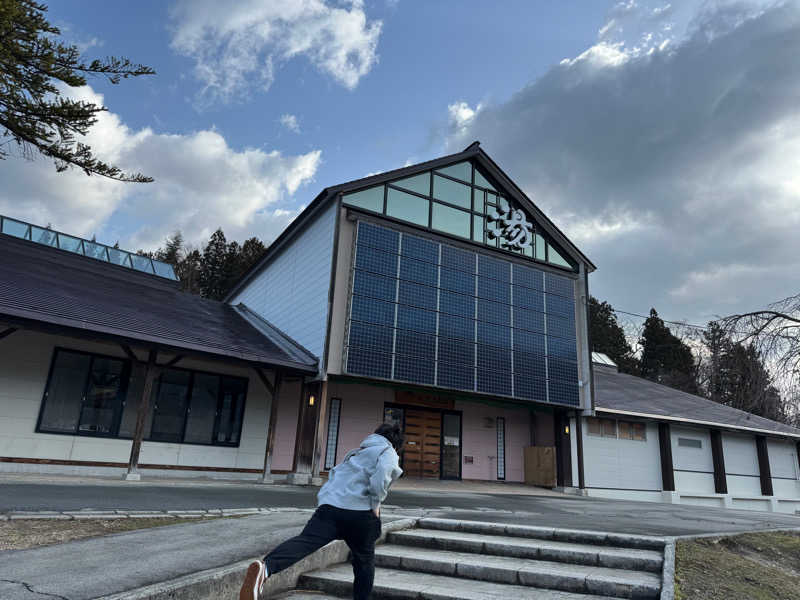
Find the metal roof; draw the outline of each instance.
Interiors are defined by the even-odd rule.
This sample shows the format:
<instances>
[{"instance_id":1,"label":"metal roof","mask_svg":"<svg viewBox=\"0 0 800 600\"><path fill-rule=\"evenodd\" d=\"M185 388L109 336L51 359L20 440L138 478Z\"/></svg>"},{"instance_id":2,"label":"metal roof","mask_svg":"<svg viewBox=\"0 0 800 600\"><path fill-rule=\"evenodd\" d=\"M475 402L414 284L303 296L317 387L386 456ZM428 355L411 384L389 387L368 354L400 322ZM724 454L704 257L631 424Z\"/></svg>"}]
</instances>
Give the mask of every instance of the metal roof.
<instances>
[{"instance_id":1,"label":"metal roof","mask_svg":"<svg viewBox=\"0 0 800 600\"><path fill-rule=\"evenodd\" d=\"M235 307L181 291L174 282L125 269L105 262L93 261L58 249L31 243L8 236L0 236L0 320L32 327L47 327L85 335L90 332L98 338L142 343L178 352L196 353L313 373L317 371L317 359L290 339L271 329L268 336L253 324Z\"/></svg>"},{"instance_id":2,"label":"metal roof","mask_svg":"<svg viewBox=\"0 0 800 600\"><path fill-rule=\"evenodd\" d=\"M603 412L681 422L731 429L745 430L767 434L782 435L800 438L800 429L743 411L642 378L605 369L595 369L594 374L595 398L595 407L598 412Z\"/></svg>"}]
</instances>

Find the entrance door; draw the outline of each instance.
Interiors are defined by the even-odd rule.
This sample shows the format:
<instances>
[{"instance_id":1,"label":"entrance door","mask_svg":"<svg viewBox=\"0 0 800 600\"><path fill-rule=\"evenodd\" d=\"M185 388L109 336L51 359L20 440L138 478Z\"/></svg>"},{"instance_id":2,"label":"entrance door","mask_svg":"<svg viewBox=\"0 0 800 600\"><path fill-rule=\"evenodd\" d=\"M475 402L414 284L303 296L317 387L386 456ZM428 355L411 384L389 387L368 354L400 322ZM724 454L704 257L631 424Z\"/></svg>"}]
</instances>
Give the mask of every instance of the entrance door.
<instances>
[{"instance_id":1,"label":"entrance door","mask_svg":"<svg viewBox=\"0 0 800 600\"><path fill-rule=\"evenodd\" d=\"M403 466L406 476L420 478L440 478L441 431L442 420L440 412L436 412L423 410L407 409L405 416L405 433L406 439Z\"/></svg>"},{"instance_id":2,"label":"entrance door","mask_svg":"<svg viewBox=\"0 0 800 600\"><path fill-rule=\"evenodd\" d=\"M453 479L457 480L461 479L461 413L449 413L445 412L442 417L442 458L441 479Z\"/></svg>"}]
</instances>

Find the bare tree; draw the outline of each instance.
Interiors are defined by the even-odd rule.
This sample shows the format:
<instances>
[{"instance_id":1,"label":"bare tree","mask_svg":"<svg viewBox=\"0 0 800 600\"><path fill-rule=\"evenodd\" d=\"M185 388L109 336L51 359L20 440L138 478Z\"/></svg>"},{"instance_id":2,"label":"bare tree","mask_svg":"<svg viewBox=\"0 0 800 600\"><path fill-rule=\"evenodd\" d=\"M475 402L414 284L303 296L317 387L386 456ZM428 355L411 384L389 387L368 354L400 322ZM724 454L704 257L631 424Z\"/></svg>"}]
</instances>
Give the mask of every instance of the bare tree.
<instances>
[{"instance_id":1,"label":"bare tree","mask_svg":"<svg viewBox=\"0 0 800 600\"><path fill-rule=\"evenodd\" d=\"M800 379L800 293L774 303L763 310L731 315L722 319L721 324L731 338L743 344L752 344L771 367L776 377L788 384L797 384Z\"/></svg>"}]
</instances>

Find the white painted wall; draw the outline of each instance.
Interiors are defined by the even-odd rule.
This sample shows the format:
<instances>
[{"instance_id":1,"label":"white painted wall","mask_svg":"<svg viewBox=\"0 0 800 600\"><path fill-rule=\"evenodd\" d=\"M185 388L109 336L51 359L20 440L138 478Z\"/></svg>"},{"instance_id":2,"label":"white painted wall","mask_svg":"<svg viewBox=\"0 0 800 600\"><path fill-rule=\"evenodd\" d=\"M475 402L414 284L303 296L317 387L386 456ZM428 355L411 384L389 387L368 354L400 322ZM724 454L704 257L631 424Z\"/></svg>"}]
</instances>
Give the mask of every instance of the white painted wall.
<instances>
[{"instance_id":1,"label":"white painted wall","mask_svg":"<svg viewBox=\"0 0 800 600\"><path fill-rule=\"evenodd\" d=\"M761 496L760 478L755 436L751 434L739 434L722 432L722 442L728 488L728 492L733 495L746 496Z\"/></svg>"},{"instance_id":2,"label":"white painted wall","mask_svg":"<svg viewBox=\"0 0 800 600\"><path fill-rule=\"evenodd\" d=\"M585 420L582 427L584 450L584 475L586 488L612 488L618 490L639 490L659 493L662 489L658 429L656 423L647 423L646 440L642 441L595 436L588 433L588 427ZM592 490L590 495L603 495L598 491Z\"/></svg>"},{"instance_id":3,"label":"white painted wall","mask_svg":"<svg viewBox=\"0 0 800 600\"><path fill-rule=\"evenodd\" d=\"M713 460L711 448L710 433L708 429L682 427L672 426L671 432L672 449L676 491L681 493L698 494L715 494ZM683 446L679 445L679 438L687 438L701 441L701 448Z\"/></svg>"},{"instance_id":4,"label":"white painted wall","mask_svg":"<svg viewBox=\"0 0 800 600\"><path fill-rule=\"evenodd\" d=\"M87 461L119 462L128 463L132 441L128 440L39 433L35 430L54 349L58 347L126 358L119 345L97 343L27 331L19 331L0 341L0 457ZM241 442L238 448L165 443L143 441L139 463L152 464L258 469L263 467L270 399L260 380L248 369L206 361L184 360L178 366L249 378ZM10 463L0 463L0 468L11 470ZM13 470L24 470L18 464Z\"/></svg>"},{"instance_id":5,"label":"white painted wall","mask_svg":"<svg viewBox=\"0 0 800 600\"><path fill-rule=\"evenodd\" d=\"M800 498L800 481L798 481L798 463L795 444L782 440L768 438L767 442L771 475L772 479L774 496L778 498Z\"/></svg>"},{"instance_id":6,"label":"white painted wall","mask_svg":"<svg viewBox=\"0 0 800 600\"><path fill-rule=\"evenodd\" d=\"M328 299L333 251L337 204L332 201L315 220L304 228L275 259L257 275L231 300L231 304L243 303L291 337L319 358L323 356L327 325Z\"/></svg>"}]
</instances>

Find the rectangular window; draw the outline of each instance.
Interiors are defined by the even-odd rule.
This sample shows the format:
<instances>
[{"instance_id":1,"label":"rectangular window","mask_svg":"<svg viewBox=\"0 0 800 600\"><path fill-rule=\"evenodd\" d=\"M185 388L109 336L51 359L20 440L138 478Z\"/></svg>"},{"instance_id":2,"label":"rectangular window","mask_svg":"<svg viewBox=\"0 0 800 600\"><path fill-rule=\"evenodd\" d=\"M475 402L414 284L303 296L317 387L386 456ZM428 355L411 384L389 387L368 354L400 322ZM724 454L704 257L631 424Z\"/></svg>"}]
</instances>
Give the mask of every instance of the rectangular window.
<instances>
[{"instance_id":1,"label":"rectangular window","mask_svg":"<svg viewBox=\"0 0 800 600\"><path fill-rule=\"evenodd\" d=\"M686 438L678 437L678 445L684 447L696 448L698 449L702 448L702 440L690 438Z\"/></svg>"},{"instance_id":2,"label":"rectangular window","mask_svg":"<svg viewBox=\"0 0 800 600\"><path fill-rule=\"evenodd\" d=\"M436 175L434 175L434 198L458 206L469 209L472 203L470 186L465 185Z\"/></svg>"},{"instance_id":3,"label":"rectangular window","mask_svg":"<svg viewBox=\"0 0 800 600\"><path fill-rule=\"evenodd\" d=\"M432 216L432 228L447 233L461 237L470 238L470 220L471 214L467 212L434 202Z\"/></svg>"},{"instance_id":4,"label":"rectangular window","mask_svg":"<svg viewBox=\"0 0 800 600\"><path fill-rule=\"evenodd\" d=\"M392 217L427 227L429 226L429 209L430 201L421 197L390 188L389 187L387 198L386 215Z\"/></svg>"},{"instance_id":5,"label":"rectangular window","mask_svg":"<svg viewBox=\"0 0 800 600\"><path fill-rule=\"evenodd\" d=\"M169 369L163 372L159 380L153 410L153 416L150 440L155 441L178 443L182 441L188 405L190 372Z\"/></svg>"},{"instance_id":6,"label":"rectangular window","mask_svg":"<svg viewBox=\"0 0 800 600\"><path fill-rule=\"evenodd\" d=\"M496 418L497 436L497 480L505 480L505 419L501 417Z\"/></svg>"},{"instance_id":7,"label":"rectangular window","mask_svg":"<svg viewBox=\"0 0 800 600\"><path fill-rule=\"evenodd\" d=\"M589 435L598 436L602 436L602 432L601 419L594 417L589 417L586 419L587 423L587 431Z\"/></svg>"},{"instance_id":8,"label":"rectangular window","mask_svg":"<svg viewBox=\"0 0 800 600\"><path fill-rule=\"evenodd\" d=\"M640 441L646 441L646 427L644 423L635 422L619 421L618 424L619 438L624 439Z\"/></svg>"},{"instance_id":9,"label":"rectangular window","mask_svg":"<svg viewBox=\"0 0 800 600\"><path fill-rule=\"evenodd\" d=\"M128 379L128 361L87 353L56 349L45 392L37 432L64 433L97 436L116 436L122 409L122 399Z\"/></svg>"},{"instance_id":10,"label":"rectangular window","mask_svg":"<svg viewBox=\"0 0 800 600\"><path fill-rule=\"evenodd\" d=\"M325 469L329 470L335 466L338 443L339 426L341 406L341 398L330 398L327 442L325 462Z\"/></svg>"},{"instance_id":11,"label":"rectangular window","mask_svg":"<svg viewBox=\"0 0 800 600\"><path fill-rule=\"evenodd\" d=\"M197 373L194 378L191 397L186 422L186 429L184 437L184 442L203 444L211 444L214 438L214 427L217 415L220 386L220 377L212 374Z\"/></svg>"}]
</instances>

